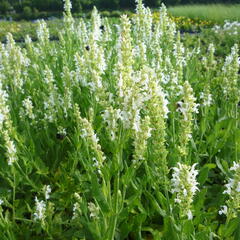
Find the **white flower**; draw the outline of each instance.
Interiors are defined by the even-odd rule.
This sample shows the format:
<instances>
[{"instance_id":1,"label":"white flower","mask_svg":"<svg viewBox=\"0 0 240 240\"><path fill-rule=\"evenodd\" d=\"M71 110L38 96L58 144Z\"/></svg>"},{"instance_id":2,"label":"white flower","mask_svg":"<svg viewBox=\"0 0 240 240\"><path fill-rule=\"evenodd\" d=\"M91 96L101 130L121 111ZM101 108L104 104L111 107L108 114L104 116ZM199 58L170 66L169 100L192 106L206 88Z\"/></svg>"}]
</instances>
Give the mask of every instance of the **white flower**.
<instances>
[{"instance_id":1,"label":"white flower","mask_svg":"<svg viewBox=\"0 0 240 240\"><path fill-rule=\"evenodd\" d=\"M98 144L99 140L96 134L94 134L91 136L93 143Z\"/></svg>"},{"instance_id":2,"label":"white flower","mask_svg":"<svg viewBox=\"0 0 240 240\"><path fill-rule=\"evenodd\" d=\"M181 199L176 198L174 201L179 204L181 203Z\"/></svg>"},{"instance_id":3,"label":"white flower","mask_svg":"<svg viewBox=\"0 0 240 240\"><path fill-rule=\"evenodd\" d=\"M14 161L15 163L16 159L16 148L13 141L9 141L7 147L7 152L9 157L8 162L9 165L12 165Z\"/></svg>"},{"instance_id":4,"label":"white flower","mask_svg":"<svg viewBox=\"0 0 240 240\"><path fill-rule=\"evenodd\" d=\"M186 196L187 196L187 190L185 188L183 191L183 195Z\"/></svg>"},{"instance_id":5,"label":"white flower","mask_svg":"<svg viewBox=\"0 0 240 240\"><path fill-rule=\"evenodd\" d=\"M72 5L70 0L64 0L64 9L67 13L68 12L72 9Z\"/></svg>"},{"instance_id":6,"label":"white flower","mask_svg":"<svg viewBox=\"0 0 240 240\"><path fill-rule=\"evenodd\" d=\"M5 143L6 149L6 154L8 161L8 165L12 165L17 159L17 151L14 143L10 138L9 133L6 129L6 132L5 130L3 134L4 136Z\"/></svg>"},{"instance_id":7,"label":"white flower","mask_svg":"<svg viewBox=\"0 0 240 240\"><path fill-rule=\"evenodd\" d=\"M1 112L0 115L0 121L1 125L4 120L4 116Z\"/></svg>"},{"instance_id":8,"label":"white flower","mask_svg":"<svg viewBox=\"0 0 240 240\"><path fill-rule=\"evenodd\" d=\"M72 219L76 219L79 215L79 214L81 211L80 210L80 206L78 202L76 202L73 207L73 215Z\"/></svg>"},{"instance_id":9,"label":"white flower","mask_svg":"<svg viewBox=\"0 0 240 240\"><path fill-rule=\"evenodd\" d=\"M234 179L232 179L230 178L228 183L226 184L225 185L226 189L223 193L223 194L227 194L230 195L232 191L232 189L234 186Z\"/></svg>"},{"instance_id":10,"label":"white flower","mask_svg":"<svg viewBox=\"0 0 240 240\"><path fill-rule=\"evenodd\" d=\"M190 166L184 164L178 163L178 167L174 167L171 182L172 188L171 192L176 194L174 201L178 204L179 204L180 210L182 216L187 216L189 220L192 219L191 205L193 201L193 198L196 193L198 189L197 184L198 186L198 183L196 179L198 172L195 168L196 164L193 164L190 168Z\"/></svg>"},{"instance_id":11,"label":"white flower","mask_svg":"<svg viewBox=\"0 0 240 240\"><path fill-rule=\"evenodd\" d=\"M0 207L4 202L1 198L0 201Z\"/></svg>"},{"instance_id":12,"label":"white flower","mask_svg":"<svg viewBox=\"0 0 240 240\"><path fill-rule=\"evenodd\" d=\"M233 165L230 169L232 171L236 171L239 167L240 169L240 164L235 162L234 160Z\"/></svg>"},{"instance_id":13,"label":"white flower","mask_svg":"<svg viewBox=\"0 0 240 240\"><path fill-rule=\"evenodd\" d=\"M81 137L84 138L88 136L88 134L87 130L83 128L82 130L81 128Z\"/></svg>"},{"instance_id":14,"label":"white flower","mask_svg":"<svg viewBox=\"0 0 240 240\"><path fill-rule=\"evenodd\" d=\"M202 105L205 106L210 106L212 103L213 99L212 98L212 94L208 93L210 94L207 94L203 92L201 92L200 95L200 99L202 99L203 100Z\"/></svg>"},{"instance_id":15,"label":"white flower","mask_svg":"<svg viewBox=\"0 0 240 240\"><path fill-rule=\"evenodd\" d=\"M163 91L162 94L162 101L164 114L164 118L168 118L168 113L170 112L167 106L169 103L168 98L167 100L166 95Z\"/></svg>"},{"instance_id":16,"label":"white flower","mask_svg":"<svg viewBox=\"0 0 240 240\"><path fill-rule=\"evenodd\" d=\"M229 169L232 171L232 177L229 178L227 184L225 184L225 191L222 193L228 195L228 200L225 202L228 204L226 204L229 210L226 212L229 212L229 215L233 216L237 216L237 213L240 208L240 164L235 162L234 162L233 166ZM226 207L222 207L225 209L219 211L219 214L224 213L224 215L226 211Z\"/></svg>"},{"instance_id":17,"label":"white flower","mask_svg":"<svg viewBox=\"0 0 240 240\"><path fill-rule=\"evenodd\" d=\"M39 201L37 197L35 197L35 204L36 210L34 214L34 219L35 221L39 220L41 221L45 219L46 205L46 204L43 200Z\"/></svg>"},{"instance_id":18,"label":"white flower","mask_svg":"<svg viewBox=\"0 0 240 240\"><path fill-rule=\"evenodd\" d=\"M49 28L48 30L47 25L45 21L44 20L40 20L39 22L38 20L37 36L39 40L39 41L43 43L43 42L48 41L49 37Z\"/></svg>"},{"instance_id":19,"label":"white flower","mask_svg":"<svg viewBox=\"0 0 240 240\"><path fill-rule=\"evenodd\" d=\"M225 184L226 189L224 190L223 194L228 194L230 196L236 191L238 194L240 191L240 182L237 177L238 176L233 176L235 177L229 179L227 184ZM229 169L235 173L235 175L240 171L240 164L235 162L233 162L233 166Z\"/></svg>"},{"instance_id":20,"label":"white flower","mask_svg":"<svg viewBox=\"0 0 240 240\"><path fill-rule=\"evenodd\" d=\"M30 36L28 35L26 35L25 39L25 43L29 45L32 43L32 40Z\"/></svg>"},{"instance_id":21,"label":"white flower","mask_svg":"<svg viewBox=\"0 0 240 240\"><path fill-rule=\"evenodd\" d=\"M94 219L98 219L99 217L99 209L100 211L99 207L94 204L95 203L89 202L88 204L88 208L90 212L90 217Z\"/></svg>"},{"instance_id":22,"label":"white flower","mask_svg":"<svg viewBox=\"0 0 240 240\"><path fill-rule=\"evenodd\" d=\"M223 205L221 210L219 210L219 215L223 215L221 214L227 215L228 208L225 204L224 207Z\"/></svg>"},{"instance_id":23,"label":"white flower","mask_svg":"<svg viewBox=\"0 0 240 240\"><path fill-rule=\"evenodd\" d=\"M238 182L236 189L237 192L240 192L240 182Z\"/></svg>"},{"instance_id":24,"label":"white flower","mask_svg":"<svg viewBox=\"0 0 240 240\"><path fill-rule=\"evenodd\" d=\"M193 218L193 216L191 210L189 210L187 214L188 220L192 220Z\"/></svg>"},{"instance_id":25,"label":"white flower","mask_svg":"<svg viewBox=\"0 0 240 240\"><path fill-rule=\"evenodd\" d=\"M9 113L9 109L7 104L8 96L7 92L2 89L2 84L0 80L0 132L2 129L4 121L6 121L8 118Z\"/></svg>"},{"instance_id":26,"label":"white flower","mask_svg":"<svg viewBox=\"0 0 240 240\"><path fill-rule=\"evenodd\" d=\"M30 96L28 97L27 98L23 100L23 104L25 111L25 112L27 116L28 117L33 120L34 118L35 120L35 115L33 113L33 104Z\"/></svg>"},{"instance_id":27,"label":"white flower","mask_svg":"<svg viewBox=\"0 0 240 240\"><path fill-rule=\"evenodd\" d=\"M59 125L57 133L61 135L66 136L67 134L67 133L66 129L60 126Z\"/></svg>"},{"instance_id":28,"label":"white flower","mask_svg":"<svg viewBox=\"0 0 240 240\"><path fill-rule=\"evenodd\" d=\"M50 194L52 190L51 189L50 185L46 185L48 186L44 186L44 192L45 198L47 201L50 197Z\"/></svg>"}]
</instances>

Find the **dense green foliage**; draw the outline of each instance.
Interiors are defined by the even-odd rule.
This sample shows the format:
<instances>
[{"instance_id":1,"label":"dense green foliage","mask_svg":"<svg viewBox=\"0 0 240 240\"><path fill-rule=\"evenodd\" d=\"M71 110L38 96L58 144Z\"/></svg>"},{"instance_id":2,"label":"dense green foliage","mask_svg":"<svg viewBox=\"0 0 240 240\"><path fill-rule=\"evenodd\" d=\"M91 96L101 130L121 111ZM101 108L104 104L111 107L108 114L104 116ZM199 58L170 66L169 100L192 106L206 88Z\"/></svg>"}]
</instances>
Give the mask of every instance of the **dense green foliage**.
<instances>
[{"instance_id":1,"label":"dense green foliage","mask_svg":"<svg viewBox=\"0 0 240 240\"><path fill-rule=\"evenodd\" d=\"M227 20L236 21L240 21L240 4L232 5L228 5L215 4L211 5L191 5L179 6L171 7L169 8L169 12L174 16L184 16L190 18L198 18L204 20L209 20L214 22L215 23L223 23L227 18Z\"/></svg>"},{"instance_id":2,"label":"dense green foliage","mask_svg":"<svg viewBox=\"0 0 240 240\"><path fill-rule=\"evenodd\" d=\"M182 35L176 30L176 26L163 5L157 18L138 1L138 7L131 19L125 15L118 19L101 18L95 7L90 20L72 18L69 0L65 4L64 19L51 26L44 21L37 22L36 43L29 36L25 36L25 42L20 45L16 43L10 33L6 35L6 43L0 45L0 240L40 240L44 239L71 240L203 240L209 239L234 240L240 239L240 93L238 34L239 23L230 23L204 31L199 35ZM48 26L57 29L58 41L51 41Z\"/></svg>"},{"instance_id":3,"label":"dense green foliage","mask_svg":"<svg viewBox=\"0 0 240 240\"><path fill-rule=\"evenodd\" d=\"M38 26L38 22L24 21L0 21L0 41L6 42L6 37L7 33L11 33L13 36L16 42L24 42L25 35L29 35L33 40L37 40L37 33L36 31ZM175 17L171 16L171 19L175 22L177 30L179 30L182 32L199 32L204 29L208 29L214 26L214 22L204 21L182 17ZM58 31L62 28L64 24L62 19L54 19L52 20L47 20L46 22L49 29L51 40L58 39ZM111 24L119 23L119 17L113 17L109 18L108 12L103 11L101 15L103 17L108 17ZM153 15L153 20L155 24L159 20L159 13L155 12ZM132 19L136 16L130 12L129 17ZM122 14L127 12L120 12L119 14ZM117 13L113 12L117 16ZM87 18L86 21L90 21ZM205 40L207 38L204 36ZM201 36L202 34L198 35Z\"/></svg>"},{"instance_id":4,"label":"dense green foliage","mask_svg":"<svg viewBox=\"0 0 240 240\"><path fill-rule=\"evenodd\" d=\"M38 0L0 0L0 14L5 14L8 12L16 11L18 13L26 13L26 16L28 16L30 11L36 14L40 11L44 11L55 12L63 10L63 5L61 0L46 0L42 1ZM134 8L135 4L134 0L131 1L127 0L73 0L72 3L73 7L72 12L78 12L84 10L92 9L93 6L97 6L100 9L108 9L117 10L120 8ZM152 7L159 7L162 1L168 6L168 5L200 3L202 4L215 3L239 3L239 0L167 0L163 1L159 0L145 0L144 2L147 6ZM28 7L28 9L25 8Z\"/></svg>"}]
</instances>

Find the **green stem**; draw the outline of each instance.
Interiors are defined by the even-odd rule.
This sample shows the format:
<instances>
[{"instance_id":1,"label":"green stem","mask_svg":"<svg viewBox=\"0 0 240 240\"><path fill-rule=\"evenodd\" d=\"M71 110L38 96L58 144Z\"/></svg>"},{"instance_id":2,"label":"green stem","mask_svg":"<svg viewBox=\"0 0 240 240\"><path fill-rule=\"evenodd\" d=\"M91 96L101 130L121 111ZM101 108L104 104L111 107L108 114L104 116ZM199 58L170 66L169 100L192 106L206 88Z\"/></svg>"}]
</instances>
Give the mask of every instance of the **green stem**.
<instances>
[{"instance_id":1,"label":"green stem","mask_svg":"<svg viewBox=\"0 0 240 240\"><path fill-rule=\"evenodd\" d=\"M238 162L238 146L237 133L235 136L235 161ZM237 131L238 127L238 107L236 103L235 107L235 111L236 125L235 126Z\"/></svg>"},{"instance_id":2,"label":"green stem","mask_svg":"<svg viewBox=\"0 0 240 240\"><path fill-rule=\"evenodd\" d=\"M114 194L113 211L113 215L111 219L112 220L110 224L109 238L107 239L111 240L114 240L115 231L117 223L118 217L118 206L119 198L118 200L119 183L119 172L115 178L114 187Z\"/></svg>"},{"instance_id":3,"label":"green stem","mask_svg":"<svg viewBox=\"0 0 240 240\"><path fill-rule=\"evenodd\" d=\"M119 193L120 177L120 167L122 159L122 147L120 143L120 149L118 152L116 161L118 162L116 163L117 169L117 173L115 176L114 181L114 185L113 202L113 214L111 218L110 219L111 222L110 223L109 233L108 240L114 240L114 237L117 224L118 216L119 210L118 212L119 206Z\"/></svg>"},{"instance_id":4,"label":"green stem","mask_svg":"<svg viewBox=\"0 0 240 240\"><path fill-rule=\"evenodd\" d=\"M36 190L40 189L29 179L29 178L25 173L17 162L15 162L16 165L22 174L25 178L25 181L26 179L28 183Z\"/></svg>"},{"instance_id":5,"label":"green stem","mask_svg":"<svg viewBox=\"0 0 240 240\"><path fill-rule=\"evenodd\" d=\"M13 214L12 219L13 217L12 221L13 219L13 223L15 223L15 204L16 190L16 185L15 187L16 183L16 179L14 166L13 168L12 166L13 178L13 186L14 184L13 189L13 197L12 202L13 200L12 206L12 210Z\"/></svg>"},{"instance_id":6,"label":"green stem","mask_svg":"<svg viewBox=\"0 0 240 240\"><path fill-rule=\"evenodd\" d=\"M34 222L32 220L21 218L15 218L15 220L26 222L30 223Z\"/></svg>"},{"instance_id":7,"label":"green stem","mask_svg":"<svg viewBox=\"0 0 240 240\"><path fill-rule=\"evenodd\" d=\"M176 143L175 136L175 113L173 113L172 124L172 132L173 136L172 134L173 140L173 146L175 150L175 141Z\"/></svg>"}]
</instances>

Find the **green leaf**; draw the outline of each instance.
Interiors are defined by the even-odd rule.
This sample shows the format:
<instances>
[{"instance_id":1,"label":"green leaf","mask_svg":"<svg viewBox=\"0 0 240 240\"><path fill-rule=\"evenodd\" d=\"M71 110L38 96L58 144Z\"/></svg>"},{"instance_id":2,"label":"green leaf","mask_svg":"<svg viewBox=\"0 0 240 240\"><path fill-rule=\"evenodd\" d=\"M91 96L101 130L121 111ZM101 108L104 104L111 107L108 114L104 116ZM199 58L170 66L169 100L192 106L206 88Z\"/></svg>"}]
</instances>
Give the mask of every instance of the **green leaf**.
<instances>
[{"instance_id":1,"label":"green leaf","mask_svg":"<svg viewBox=\"0 0 240 240\"><path fill-rule=\"evenodd\" d=\"M168 204L167 199L165 197L160 191L158 191L154 194L156 194L157 199L165 211L166 209L167 211L168 206L167 208Z\"/></svg>"},{"instance_id":2,"label":"green leaf","mask_svg":"<svg viewBox=\"0 0 240 240\"><path fill-rule=\"evenodd\" d=\"M164 239L167 239L181 240L183 240L179 238L179 233L180 231L179 226L175 225L177 224L175 223L173 218L169 216L168 215L165 219L164 217Z\"/></svg>"},{"instance_id":3,"label":"green leaf","mask_svg":"<svg viewBox=\"0 0 240 240\"><path fill-rule=\"evenodd\" d=\"M240 213L238 213L238 218L237 216L238 222L238 224L237 229L235 233L234 240L239 240L240 238Z\"/></svg>"},{"instance_id":4,"label":"green leaf","mask_svg":"<svg viewBox=\"0 0 240 240\"><path fill-rule=\"evenodd\" d=\"M108 213L110 210L109 204L108 203L104 196L103 192L101 188L101 186L98 182L97 176L92 173L91 176L92 183L91 186L92 194L98 203L101 209L104 213Z\"/></svg>"},{"instance_id":5,"label":"green leaf","mask_svg":"<svg viewBox=\"0 0 240 240\"><path fill-rule=\"evenodd\" d=\"M127 237L132 230L133 232L133 222L125 221L120 225L119 229L120 239L120 240L124 240L128 238Z\"/></svg>"},{"instance_id":6,"label":"green leaf","mask_svg":"<svg viewBox=\"0 0 240 240\"><path fill-rule=\"evenodd\" d=\"M200 185L203 185L206 181L208 178L209 170L214 168L217 166L214 164L206 164L201 168L198 178L198 182L199 180Z\"/></svg>"},{"instance_id":7,"label":"green leaf","mask_svg":"<svg viewBox=\"0 0 240 240\"><path fill-rule=\"evenodd\" d=\"M222 172L223 173L226 175L228 175L227 170L228 172L228 167L226 168L226 164L223 163L225 166L223 166L219 159L216 159L216 163L218 167Z\"/></svg>"},{"instance_id":8,"label":"green leaf","mask_svg":"<svg viewBox=\"0 0 240 240\"><path fill-rule=\"evenodd\" d=\"M163 217L167 216L166 215L165 209L164 211L159 205L155 198L147 191L144 193L148 196L147 197L155 211L156 211Z\"/></svg>"},{"instance_id":9,"label":"green leaf","mask_svg":"<svg viewBox=\"0 0 240 240\"><path fill-rule=\"evenodd\" d=\"M230 221L225 227L223 235L224 234L223 236L227 238L233 236L235 230L237 230L240 224L240 218L235 218L231 220Z\"/></svg>"},{"instance_id":10,"label":"green leaf","mask_svg":"<svg viewBox=\"0 0 240 240\"><path fill-rule=\"evenodd\" d=\"M192 222L193 221L186 220L185 222L184 220L183 227L183 231L187 236L191 235L194 231L194 226Z\"/></svg>"},{"instance_id":11,"label":"green leaf","mask_svg":"<svg viewBox=\"0 0 240 240\"><path fill-rule=\"evenodd\" d=\"M203 188L197 195L196 199L194 203L195 213L196 215L201 214L201 209L203 208L204 204L206 198L207 188Z\"/></svg>"},{"instance_id":12,"label":"green leaf","mask_svg":"<svg viewBox=\"0 0 240 240\"><path fill-rule=\"evenodd\" d=\"M88 222L83 220L81 220L81 222L83 225L85 232L84 230L86 237L87 235L87 239L102 240L99 230L98 228L97 230L96 224L92 222Z\"/></svg>"}]
</instances>

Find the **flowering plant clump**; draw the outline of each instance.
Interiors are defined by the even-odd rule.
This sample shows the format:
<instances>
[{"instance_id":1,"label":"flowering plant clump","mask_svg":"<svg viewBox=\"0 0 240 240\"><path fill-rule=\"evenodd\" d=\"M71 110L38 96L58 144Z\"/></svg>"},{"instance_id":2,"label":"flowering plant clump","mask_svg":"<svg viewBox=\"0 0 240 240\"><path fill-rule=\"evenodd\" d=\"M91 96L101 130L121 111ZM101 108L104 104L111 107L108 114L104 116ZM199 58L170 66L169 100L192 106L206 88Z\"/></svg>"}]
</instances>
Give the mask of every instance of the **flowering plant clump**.
<instances>
[{"instance_id":1,"label":"flowering plant clump","mask_svg":"<svg viewBox=\"0 0 240 240\"><path fill-rule=\"evenodd\" d=\"M102 19L97 9L93 9L90 19L73 19L70 0L65 0L62 27L58 29L58 41L51 41L52 35L47 23L42 20L37 22L36 42L30 35L26 36L24 45L16 43L12 34L7 34L5 43L0 44L0 239L74 239L97 240L132 239L239 239L239 201L240 197L239 148L239 48L236 42L224 57L216 57L217 43L213 42L204 48L199 40L193 45L184 44L178 28L163 4L157 16L139 0L137 1L136 13L131 18L124 14L118 21Z\"/></svg>"},{"instance_id":2,"label":"flowering plant clump","mask_svg":"<svg viewBox=\"0 0 240 240\"><path fill-rule=\"evenodd\" d=\"M236 21L231 22L227 20L225 20L223 26L215 25L213 26L212 30L216 33L221 33L219 34L225 33L226 35L226 33L230 35L239 35L240 33L240 22Z\"/></svg>"},{"instance_id":3,"label":"flowering plant clump","mask_svg":"<svg viewBox=\"0 0 240 240\"><path fill-rule=\"evenodd\" d=\"M228 216L228 218L231 218L233 216L237 217L238 216L238 212L240 209L240 164L235 162L233 162L233 166L229 169L232 171L233 175L233 177L229 178L228 182L229 183L225 184L225 191L224 189L223 193L229 196L229 198L227 201L227 205L222 206L221 208L222 208L219 212L220 215L224 214Z\"/></svg>"},{"instance_id":4,"label":"flowering plant clump","mask_svg":"<svg viewBox=\"0 0 240 240\"><path fill-rule=\"evenodd\" d=\"M197 190L199 190L197 186L198 184L196 177L198 175L198 171L195 168L196 164L192 165L192 167L179 163L178 162L178 167L173 168L174 172L173 172L171 181L172 185L172 194L176 193L175 202L179 204L180 210L180 215L183 216L187 216L190 221L193 217L191 207L193 200L194 195L195 195Z\"/></svg>"}]
</instances>

